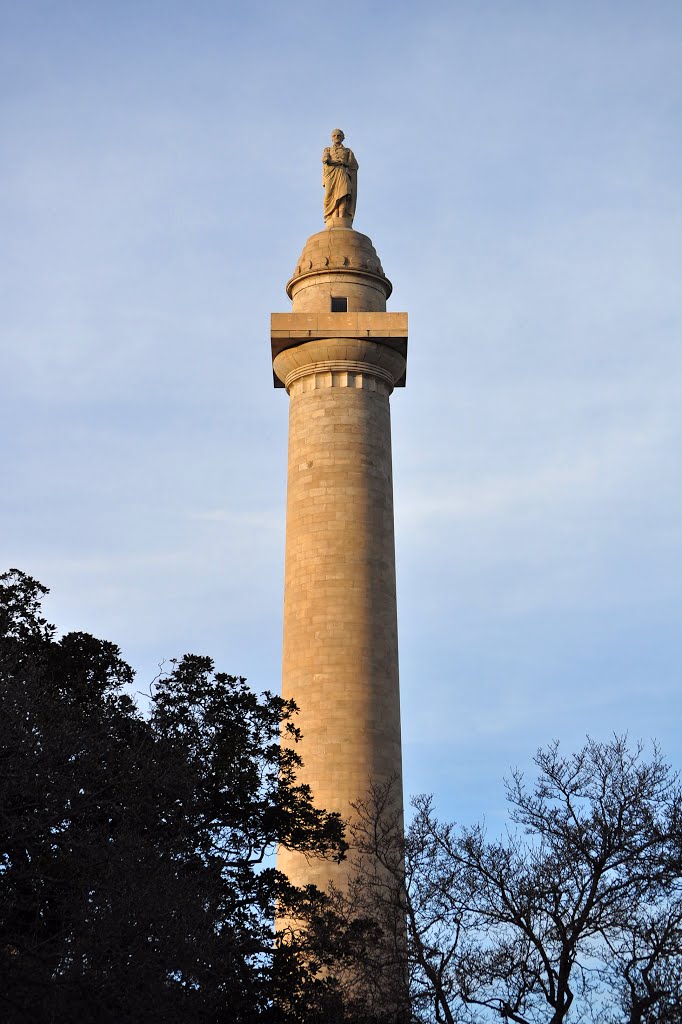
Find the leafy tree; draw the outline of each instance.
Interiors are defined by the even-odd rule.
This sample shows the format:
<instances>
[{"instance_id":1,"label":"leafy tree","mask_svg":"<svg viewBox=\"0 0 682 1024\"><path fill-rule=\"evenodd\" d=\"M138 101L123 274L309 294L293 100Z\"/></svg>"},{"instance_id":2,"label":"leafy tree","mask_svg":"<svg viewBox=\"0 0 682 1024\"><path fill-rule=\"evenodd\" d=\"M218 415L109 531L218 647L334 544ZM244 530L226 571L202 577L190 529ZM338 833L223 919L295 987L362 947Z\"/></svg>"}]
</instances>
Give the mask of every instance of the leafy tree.
<instances>
[{"instance_id":1,"label":"leafy tree","mask_svg":"<svg viewBox=\"0 0 682 1024\"><path fill-rule=\"evenodd\" d=\"M580 752L566 758L555 743L535 757L539 778L530 788L518 771L506 785L513 827L504 839L489 841L483 824L463 829L437 820L430 797L416 799L414 819L403 840L388 791L377 788L358 806L351 846L359 851L359 871L341 912L373 916L390 933L395 921L406 921L414 1019L476 1024L501 1018L521 1024L553 1024L590 1019L617 1024L663 1024L680 1018L682 943L679 888L682 877L682 803L677 778L656 747L648 760L640 746L631 751L623 738L602 744L589 740ZM369 853L393 884L365 867Z\"/></svg>"},{"instance_id":2,"label":"leafy tree","mask_svg":"<svg viewBox=\"0 0 682 1024\"><path fill-rule=\"evenodd\" d=\"M69 1020L89 1022L129 1021L296 1022L303 1009L319 1015L340 1004L339 986L320 971L325 958L303 959L295 942L282 949L272 940L275 903L294 916L323 906L319 892L294 888L265 861L278 841L314 856L342 857L346 849L339 817L314 808L309 789L296 783L299 755L279 742L281 729L297 740L294 705L268 693L256 697L242 679L216 672L210 659L186 656L153 686L150 716L143 718L125 691L134 676L115 645L78 632L59 637L39 610L45 587L16 570L0 577L0 976L0 1018L10 1024Z\"/></svg>"}]
</instances>

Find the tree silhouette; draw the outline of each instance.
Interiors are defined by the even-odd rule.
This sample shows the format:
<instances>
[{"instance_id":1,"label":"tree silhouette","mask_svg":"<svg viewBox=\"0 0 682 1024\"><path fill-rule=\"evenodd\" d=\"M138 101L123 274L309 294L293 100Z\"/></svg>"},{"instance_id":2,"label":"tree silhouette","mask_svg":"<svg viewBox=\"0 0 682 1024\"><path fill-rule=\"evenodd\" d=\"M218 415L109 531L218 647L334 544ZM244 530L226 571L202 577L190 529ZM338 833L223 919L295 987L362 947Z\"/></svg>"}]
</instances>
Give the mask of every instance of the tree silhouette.
<instances>
[{"instance_id":1,"label":"tree silhouette","mask_svg":"<svg viewBox=\"0 0 682 1024\"><path fill-rule=\"evenodd\" d=\"M265 861L279 841L315 856L343 857L345 846L340 818L314 807L308 787L297 785L298 754L279 743L282 729L296 740L295 705L270 694L254 695L242 679L214 671L211 659L186 656L153 685L150 715L143 718L126 691L134 676L115 645L78 632L59 637L39 611L45 587L17 570L0 577L0 991L0 1017L9 1024L21 1022L229 1021L240 1024L298 1019L284 1008L292 990L300 994L299 1004L316 1012L339 998L337 988L292 946L282 949L274 942L273 919L276 902L292 914L308 912L323 899L314 889L296 890Z\"/></svg>"}]
</instances>

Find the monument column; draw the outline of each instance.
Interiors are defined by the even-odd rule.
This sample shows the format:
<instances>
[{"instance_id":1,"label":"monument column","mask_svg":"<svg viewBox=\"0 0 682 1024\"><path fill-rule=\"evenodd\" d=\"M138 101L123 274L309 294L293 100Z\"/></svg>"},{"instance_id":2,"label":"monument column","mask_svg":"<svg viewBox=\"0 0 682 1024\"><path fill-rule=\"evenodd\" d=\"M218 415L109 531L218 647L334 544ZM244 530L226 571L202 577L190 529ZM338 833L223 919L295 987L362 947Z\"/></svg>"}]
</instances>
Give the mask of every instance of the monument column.
<instances>
[{"instance_id":1,"label":"monument column","mask_svg":"<svg viewBox=\"0 0 682 1024\"><path fill-rule=\"evenodd\" d=\"M386 301L392 289L369 237L351 229L355 206L357 162L337 129L323 155L326 229L309 238L286 291L292 300L292 313L272 314L272 350L275 387L285 387L290 396L282 696L296 700L303 739L298 749L305 763L299 777L310 785L317 805L351 817L351 803L366 796L369 783L397 779L396 796L402 793L396 599L389 397L395 387L405 386L407 314L386 312ZM280 849L277 866L297 884L343 884L348 868Z\"/></svg>"}]
</instances>

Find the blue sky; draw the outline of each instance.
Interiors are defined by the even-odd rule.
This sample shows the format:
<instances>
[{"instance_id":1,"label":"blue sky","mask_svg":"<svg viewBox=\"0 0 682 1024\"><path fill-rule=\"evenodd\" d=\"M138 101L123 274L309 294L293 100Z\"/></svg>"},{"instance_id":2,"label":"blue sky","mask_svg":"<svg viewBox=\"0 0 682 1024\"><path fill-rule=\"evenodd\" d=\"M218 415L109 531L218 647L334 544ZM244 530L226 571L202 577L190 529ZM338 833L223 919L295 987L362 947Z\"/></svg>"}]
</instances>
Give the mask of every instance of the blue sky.
<instances>
[{"instance_id":1,"label":"blue sky","mask_svg":"<svg viewBox=\"0 0 682 1024\"><path fill-rule=\"evenodd\" d=\"M279 686L288 400L270 384L269 313L290 308L283 289L307 237L322 227L319 159L332 127L342 126L360 162L357 229L371 235L395 289L388 308L410 312L409 386L392 399L405 777L407 794L432 790L443 813L464 820L501 813L502 776L554 737L572 750L586 734L655 737L681 767L682 447L682 198L682 8L678 3L556 2L345 3L341 11L316 3L34 2L0 4L0 226L0 413L3 431L0 548L2 565L18 565L51 587L48 614L63 629L85 629L119 643L146 691L159 662L189 651L212 654L219 666L265 688Z\"/></svg>"}]
</instances>

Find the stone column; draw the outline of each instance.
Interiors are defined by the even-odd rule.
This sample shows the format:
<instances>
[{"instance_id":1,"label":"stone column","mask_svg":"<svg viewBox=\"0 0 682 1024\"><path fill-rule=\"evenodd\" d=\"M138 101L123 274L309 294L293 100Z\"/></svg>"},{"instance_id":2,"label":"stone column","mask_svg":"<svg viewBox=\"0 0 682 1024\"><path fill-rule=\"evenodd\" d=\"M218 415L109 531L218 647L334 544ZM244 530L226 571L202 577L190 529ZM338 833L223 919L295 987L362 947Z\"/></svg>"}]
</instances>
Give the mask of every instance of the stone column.
<instances>
[{"instance_id":1,"label":"stone column","mask_svg":"<svg viewBox=\"0 0 682 1024\"><path fill-rule=\"evenodd\" d=\"M365 796L371 780L381 783L395 777L401 794L401 757L391 447L389 397L395 386L405 382L407 315L385 313L385 301L390 289L369 239L353 230L323 231L309 240L289 289L295 303L292 314L273 314L273 366L276 384L287 388L290 398L283 653L283 697L296 700L303 739L299 747L304 764L300 779L310 785L317 805L351 816L351 803ZM312 859L280 849L278 866L296 884L343 885L348 867ZM347 300L347 312L330 313L331 298Z\"/></svg>"}]
</instances>

